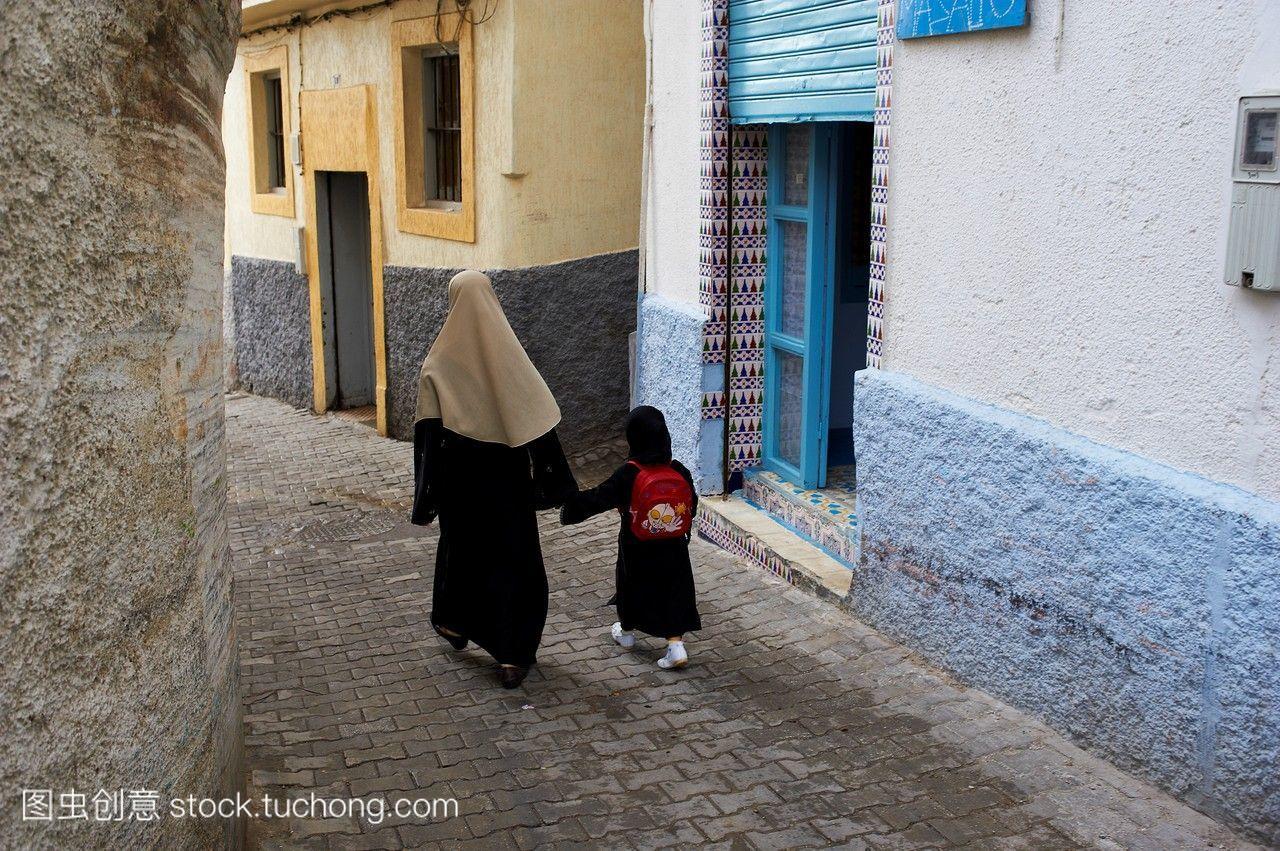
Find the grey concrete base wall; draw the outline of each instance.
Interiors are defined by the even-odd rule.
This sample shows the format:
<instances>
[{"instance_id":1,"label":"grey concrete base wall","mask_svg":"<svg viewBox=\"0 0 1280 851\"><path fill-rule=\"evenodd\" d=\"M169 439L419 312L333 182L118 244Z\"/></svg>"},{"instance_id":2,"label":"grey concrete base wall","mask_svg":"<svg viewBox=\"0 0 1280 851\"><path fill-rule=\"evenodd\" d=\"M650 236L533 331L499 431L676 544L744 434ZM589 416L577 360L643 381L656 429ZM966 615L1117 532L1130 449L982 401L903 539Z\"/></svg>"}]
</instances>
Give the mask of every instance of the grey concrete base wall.
<instances>
[{"instance_id":1,"label":"grey concrete base wall","mask_svg":"<svg viewBox=\"0 0 1280 851\"><path fill-rule=\"evenodd\" d=\"M234 333L235 378L238 386L252 393L282 400L300 408L311 408L313 400L309 291L307 276L296 274L292 263L265 259L233 256L231 261L230 286Z\"/></svg>"},{"instance_id":2,"label":"grey concrete base wall","mask_svg":"<svg viewBox=\"0 0 1280 851\"><path fill-rule=\"evenodd\" d=\"M858 615L974 684L1037 714L1084 745L1137 774L1144 775L1208 813L1271 843L1280 837L1280 505L1072 435L1033 419L961 398L900 375L866 370L855 379L855 418L864 555L847 602Z\"/></svg>"},{"instance_id":3,"label":"grey concrete base wall","mask_svg":"<svg viewBox=\"0 0 1280 851\"><path fill-rule=\"evenodd\" d=\"M700 305L676 301L659 295L649 294L641 300L637 348L636 404L651 405L663 411L673 441L673 455L689 467L702 493L707 493L703 482L707 465L700 455L702 432L701 405L703 377L701 354L705 316ZM717 490L721 485L717 466L713 478Z\"/></svg>"},{"instance_id":4,"label":"grey concrete base wall","mask_svg":"<svg viewBox=\"0 0 1280 851\"><path fill-rule=\"evenodd\" d=\"M637 280L637 252L630 250L543 266L487 271L512 327L556 397L563 416L558 433L569 451L586 449L619 436L629 403L628 337L634 329ZM389 432L400 439L411 439L420 367L447 314L447 283L458 270L384 266L384 295L387 359ZM238 345L245 346L242 333Z\"/></svg>"}]
</instances>

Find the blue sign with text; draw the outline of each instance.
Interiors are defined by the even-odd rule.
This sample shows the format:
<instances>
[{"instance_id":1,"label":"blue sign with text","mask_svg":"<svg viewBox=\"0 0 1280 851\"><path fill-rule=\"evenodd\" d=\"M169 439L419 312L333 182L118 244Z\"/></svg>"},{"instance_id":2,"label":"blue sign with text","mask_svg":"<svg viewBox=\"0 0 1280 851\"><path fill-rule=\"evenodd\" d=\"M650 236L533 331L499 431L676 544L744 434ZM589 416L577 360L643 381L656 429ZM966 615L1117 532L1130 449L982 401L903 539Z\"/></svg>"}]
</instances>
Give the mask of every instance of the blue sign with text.
<instances>
[{"instance_id":1,"label":"blue sign with text","mask_svg":"<svg viewBox=\"0 0 1280 851\"><path fill-rule=\"evenodd\" d=\"M899 39L906 39L1021 26L1027 22L1027 0L899 0L896 34Z\"/></svg>"}]
</instances>

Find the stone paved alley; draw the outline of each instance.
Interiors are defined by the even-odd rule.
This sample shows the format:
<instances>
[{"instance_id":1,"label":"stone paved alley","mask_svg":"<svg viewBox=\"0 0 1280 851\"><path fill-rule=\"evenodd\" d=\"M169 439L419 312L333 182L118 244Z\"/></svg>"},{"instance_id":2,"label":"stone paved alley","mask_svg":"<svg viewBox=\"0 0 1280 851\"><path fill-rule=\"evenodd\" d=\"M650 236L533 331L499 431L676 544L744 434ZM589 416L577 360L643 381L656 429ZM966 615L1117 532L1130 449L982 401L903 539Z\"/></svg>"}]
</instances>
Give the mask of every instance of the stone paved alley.
<instances>
[{"instance_id":1,"label":"stone paved alley","mask_svg":"<svg viewBox=\"0 0 1280 851\"><path fill-rule=\"evenodd\" d=\"M846 847L1151 848L1250 847L1205 817L1071 745L1039 723L977 691L965 689L865 625L698 540L694 560L705 629L690 641L693 665L675 675L654 668L660 644L650 639L623 653L608 641L615 519L607 515L573 530L560 529L552 512L540 517L552 597L539 665L521 690L502 691L480 652L454 653L429 630L428 617L436 531L407 524L411 448L353 422L301 413L275 401L235 395L228 399L230 514L246 735L245 769L253 795L458 799L460 816L437 820L389 817L377 826L358 819L254 820L247 826L250 848L407 848L452 843L487 848L572 844L645 848L703 845L731 848Z\"/></svg>"}]
</instances>

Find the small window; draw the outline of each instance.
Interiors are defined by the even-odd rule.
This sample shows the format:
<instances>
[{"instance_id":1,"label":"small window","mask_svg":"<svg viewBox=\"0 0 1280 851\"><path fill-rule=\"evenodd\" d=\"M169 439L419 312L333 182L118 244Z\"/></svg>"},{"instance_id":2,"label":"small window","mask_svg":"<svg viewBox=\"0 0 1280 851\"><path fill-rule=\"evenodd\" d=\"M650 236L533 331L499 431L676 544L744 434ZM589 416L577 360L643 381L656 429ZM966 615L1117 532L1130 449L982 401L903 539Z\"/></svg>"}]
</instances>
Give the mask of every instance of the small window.
<instances>
[{"instance_id":1,"label":"small window","mask_svg":"<svg viewBox=\"0 0 1280 851\"><path fill-rule=\"evenodd\" d=\"M268 187L273 190L286 188L285 171L283 108L283 95L281 78L279 73L264 75L263 81L266 104L266 145L268 157Z\"/></svg>"},{"instance_id":2,"label":"small window","mask_svg":"<svg viewBox=\"0 0 1280 851\"><path fill-rule=\"evenodd\" d=\"M1244 137L1241 158L1241 166L1246 170L1276 170L1278 130L1280 130L1280 110L1250 110L1245 113Z\"/></svg>"},{"instance_id":3,"label":"small window","mask_svg":"<svg viewBox=\"0 0 1280 851\"><path fill-rule=\"evenodd\" d=\"M457 211L463 201L461 66L457 44L404 48L402 59L406 81L404 94L405 142L410 158L406 201L409 206Z\"/></svg>"},{"instance_id":4,"label":"small window","mask_svg":"<svg viewBox=\"0 0 1280 851\"><path fill-rule=\"evenodd\" d=\"M244 55L245 94L251 208L256 213L291 217L295 215L292 164L287 154L288 141L291 134L289 58L286 45L279 45L273 48Z\"/></svg>"},{"instance_id":5,"label":"small window","mask_svg":"<svg viewBox=\"0 0 1280 851\"><path fill-rule=\"evenodd\" d=\"M424 199L429 205L432 201L458 203L462 202L460 66L456 48L454 54L422 55L424 105Z\"/></svg>"},{"instance_id":6,"label":"small window","mask_svg":"<svg viewBox=\"0 0 1280 851\"><path fill-rule=\"evenodd\" d=\"M403 232L473 243L475 238L474 87L474 59L472 25L456 12L392 22L391 38L394 96L395 161L397 196L397 228Z\"/></svg>"}]
</instances>

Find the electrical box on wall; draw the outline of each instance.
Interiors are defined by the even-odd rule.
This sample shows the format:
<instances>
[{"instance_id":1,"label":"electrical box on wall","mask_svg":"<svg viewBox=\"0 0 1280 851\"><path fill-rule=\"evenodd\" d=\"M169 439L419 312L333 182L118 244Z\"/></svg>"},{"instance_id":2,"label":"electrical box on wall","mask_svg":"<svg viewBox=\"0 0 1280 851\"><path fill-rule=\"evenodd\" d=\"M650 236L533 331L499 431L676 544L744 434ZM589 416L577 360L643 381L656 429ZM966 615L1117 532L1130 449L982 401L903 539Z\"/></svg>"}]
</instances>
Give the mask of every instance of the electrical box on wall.
<instances>
[{"instance_id":1,"label":"electrical box on wall","mask_svg":"<svg viewBox=\"0 0 1280 851\"><path fill-rule=\"evenodd\" d=\"M1280 292L1280 94L1240 98L1233 166L1233 180L1225 278L1226 284L1265 291Z\"/></svg>"}]
</instances>

